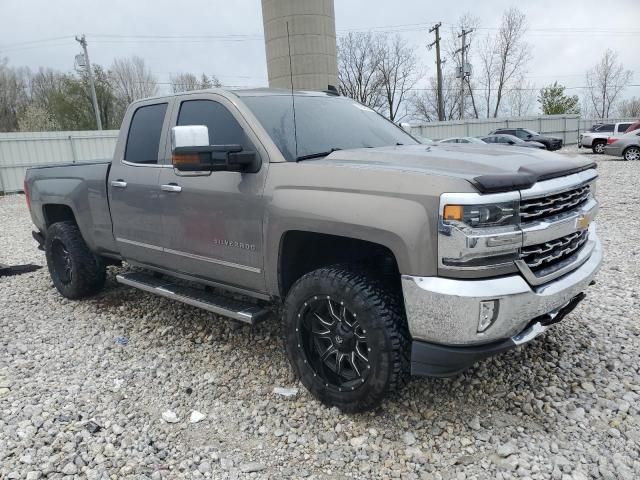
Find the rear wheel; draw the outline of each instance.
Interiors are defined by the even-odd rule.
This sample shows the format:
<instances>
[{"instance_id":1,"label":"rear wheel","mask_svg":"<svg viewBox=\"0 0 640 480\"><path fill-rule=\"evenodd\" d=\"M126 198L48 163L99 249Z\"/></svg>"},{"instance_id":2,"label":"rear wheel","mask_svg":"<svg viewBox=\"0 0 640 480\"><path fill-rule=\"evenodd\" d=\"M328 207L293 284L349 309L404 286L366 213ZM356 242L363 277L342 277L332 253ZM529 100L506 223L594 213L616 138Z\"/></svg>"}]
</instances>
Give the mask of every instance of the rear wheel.
<instances>
[{"instance_id":1,"label":"rear wheel","mask_svg":"<svg viewBox=\"0 0 640 480\"><path fill-rule=\"evenodd\" d=\"M607 143L601 140L600 140L598 141L594 141L592 145L592 149L593 153L598 154L603 154L604 152L604 148L606 144Z\"/></svg>"},{"instance_id":2,"label":"rear wheel","mask_svg":"<svg viewBox=\"0 0 640 480\"><path fill-rule=\"evenodd\" d=\"M623 154L623 158L628 161L635 161L640 160L640 148L635 146L631 146L626 149Z\"/></svg>"},{"instance_id":3,"label":"rear wheel","mask_svg":"<svg viewBox=\"0 0 640 480\"><path fill-rule=\"evenodd\" d=\"M86 244L75 222L66 221L55 223L48 228L45 244L45 251L48 269L55 287L65 298L76 299L92 295L101 290L104 285L106 274L106 268L102 261L94 255Z\"/></svg>"},{"instance_id":4,"label":"rear wheel","mask_svg":"<svg viewBox=\"0 0 640 480\"><path fill-rule=\"evenodd\" d=\"M284 334L286 351L296 375L310 392L325 405L337 407L346 412L366 411L378 405L387 394L400 388L408 382L410 371L410 339L400 296L391 292L371 275L343 266L333 266L316 270L300 278L293 286L286 299L284 314Z\"/></svg>"}]
</instances>

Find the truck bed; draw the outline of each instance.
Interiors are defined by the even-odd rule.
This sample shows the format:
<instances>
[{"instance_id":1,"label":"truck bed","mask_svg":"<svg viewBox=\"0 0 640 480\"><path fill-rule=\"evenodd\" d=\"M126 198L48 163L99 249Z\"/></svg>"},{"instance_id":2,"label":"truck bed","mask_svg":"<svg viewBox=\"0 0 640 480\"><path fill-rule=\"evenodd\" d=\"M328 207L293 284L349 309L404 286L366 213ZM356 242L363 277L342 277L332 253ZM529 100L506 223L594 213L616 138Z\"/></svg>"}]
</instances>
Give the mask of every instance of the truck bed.
<instances>
[{"instance_id":1,"label":"truck bed","mask_svg":"<svg viewBox=\"0 0 640 480\"><path fill-rule=\"evenodd\" d=\"M98 253L112 253L116 252L108 201L107 182L112 160L106 160L87 163L75 163L38 167L28 169L25 178L25 186L29 193L31 208L31 215L34 223L44 235L53 215L61 215L60 210L47 209L47 205L63 205L71 210L85 240L92 250Z\"/></svg>"}]
</instances>

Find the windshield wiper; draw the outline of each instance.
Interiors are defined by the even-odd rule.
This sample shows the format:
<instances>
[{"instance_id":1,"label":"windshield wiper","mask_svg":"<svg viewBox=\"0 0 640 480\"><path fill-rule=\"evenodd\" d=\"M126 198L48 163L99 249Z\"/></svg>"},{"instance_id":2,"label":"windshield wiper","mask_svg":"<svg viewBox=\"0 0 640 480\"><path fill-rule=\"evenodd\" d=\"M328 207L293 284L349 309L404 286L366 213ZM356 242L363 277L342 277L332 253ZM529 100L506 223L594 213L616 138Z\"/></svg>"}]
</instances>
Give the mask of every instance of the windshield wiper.
<instances>
[{"instance_id":1,"label":"windshield wiper","mask_svg":"<svg viewBox=\"0 0 640 480\"><path fill-rule=\"evenodd\" d=\"M310 154L297 157L295 161L302 161L304 160L325 157L336 151L338 151L342 149L340 148L331 148L329 151Z\"/></svg>"}]
</instances>

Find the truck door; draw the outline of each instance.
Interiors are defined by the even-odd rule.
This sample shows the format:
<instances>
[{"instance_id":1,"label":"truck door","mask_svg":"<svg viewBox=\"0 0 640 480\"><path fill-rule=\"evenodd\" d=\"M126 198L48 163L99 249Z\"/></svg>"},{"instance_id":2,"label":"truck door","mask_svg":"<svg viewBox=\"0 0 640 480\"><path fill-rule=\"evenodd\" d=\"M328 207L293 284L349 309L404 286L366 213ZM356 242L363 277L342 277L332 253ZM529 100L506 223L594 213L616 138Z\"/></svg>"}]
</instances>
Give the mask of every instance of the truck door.
<instances>
[{"instance_id":1,"label":"truck door","mask_svg":"<svg viewBox=\"0 0 640 480\"><path fill-rule=\"evenodd\" d=\"M163 155L169 120L169 105L166 101L162 103L144 103L128 113L122 125L130 125L125 142L120 142L111 167L107 184L114 235L121 255L129 261L142 264L159 265L162 261L162 215L158 204L159 194L158 182L162 164L159 160L161 149Z\"/></svg>"},{"instance_id":2,"label":"truck door","mask_svg":"<svg viewBox=\"0 0 640 480\"><path fill-rule=\"evenodd\" d=\"M213 94L197 94L178 98L170 125L204 125L208 127L210 145L229 144L240 144L244 151L256 151L262 162L261 170L257 173L215 172L203 174L181 173L171 168L162 168L160 174L160 202L162 206L166 268L183 273L212 281L255 291L264 291L262 224L264 212L264 203L262 195L268 164L267 154L249 125L232 103L224 97ZM168 153L171 147L169 140L167 146Z\"/></svg>"}]
</instances>

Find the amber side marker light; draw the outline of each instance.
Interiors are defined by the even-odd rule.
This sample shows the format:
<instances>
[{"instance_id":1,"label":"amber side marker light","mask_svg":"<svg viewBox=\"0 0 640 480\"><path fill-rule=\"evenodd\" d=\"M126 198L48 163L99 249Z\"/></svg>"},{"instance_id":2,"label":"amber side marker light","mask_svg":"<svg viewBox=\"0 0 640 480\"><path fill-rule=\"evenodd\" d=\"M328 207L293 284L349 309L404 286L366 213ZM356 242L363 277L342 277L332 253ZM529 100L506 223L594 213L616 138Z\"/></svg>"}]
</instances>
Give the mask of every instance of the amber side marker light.
<instances>
[{"instance_id":1,"label":"amber side marker light","mask_svg":"<svg viewBox=\"0 0 640 480\"><path fill-rule=\"evenodd\" d=\"M175 154L175 152L172 156L172 165L176 165L195 164L200 163L200 156L197 154Z\"/></svg>"},{"instance_id":2,"label":"amber side marker light","mask_svg":"<svg viewBox=\"0 0 640 480\"><path fill-rule=\"evenodd\" d=\"M463 206L459 205L445 205L443 213L443 220L451 220L462 221L463 217Z\"/></svg>"}]
</instances>

